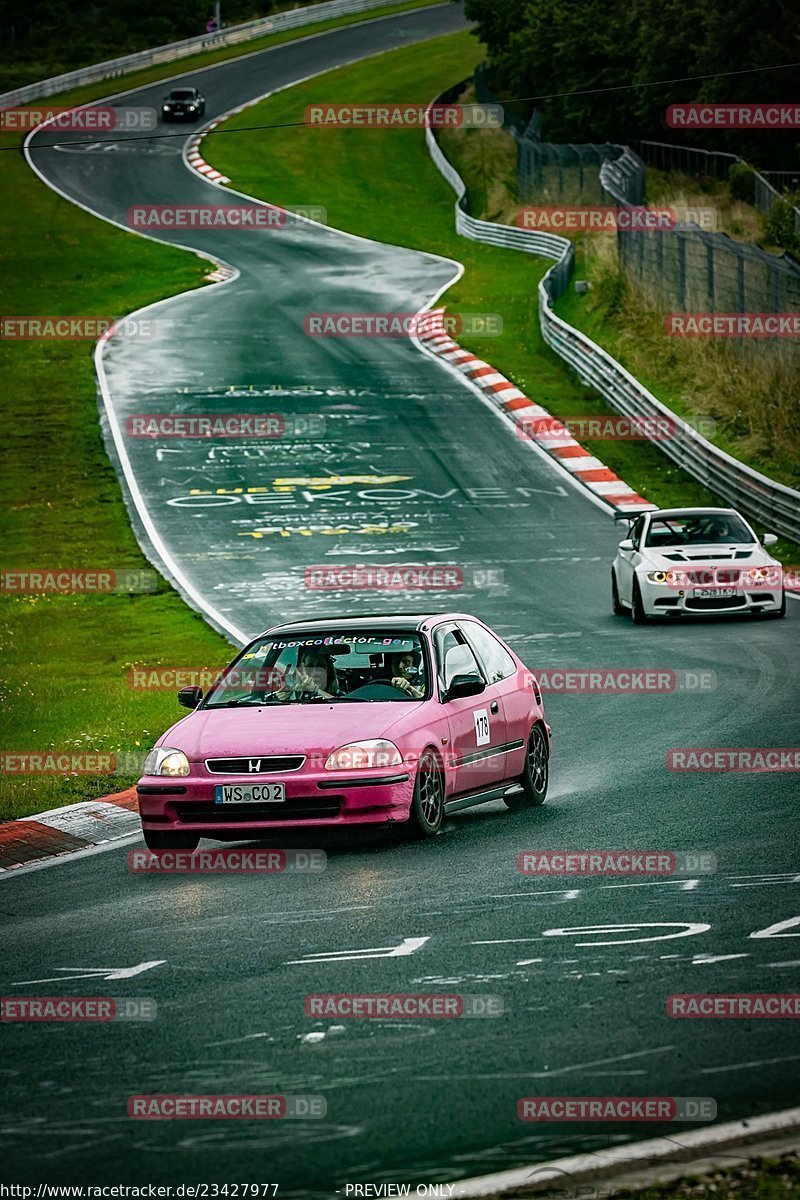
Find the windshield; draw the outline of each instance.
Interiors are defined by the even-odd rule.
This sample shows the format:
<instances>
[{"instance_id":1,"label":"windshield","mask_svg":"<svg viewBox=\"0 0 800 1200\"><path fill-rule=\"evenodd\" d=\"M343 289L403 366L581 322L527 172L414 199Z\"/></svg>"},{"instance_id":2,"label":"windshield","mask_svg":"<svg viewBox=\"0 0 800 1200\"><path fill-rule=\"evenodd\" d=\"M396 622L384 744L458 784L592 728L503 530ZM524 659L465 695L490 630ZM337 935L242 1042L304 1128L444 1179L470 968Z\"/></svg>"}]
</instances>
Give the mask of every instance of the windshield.
<instances>
[{"instance_id":1,"label":"windshield","mask_svg":"<svg viewBox=\"0 0 800 1200\"><path fill-rule=\"evenodd\" d=\"M257 639L227 669L205 700L203 708L322 703L352 703L381 701L408 702L427 698L428 675L421 641L417 633L383 632L377 629L355 633L318 631Z\"/></svg>"},{"instance_id":2,"label":"windshield","mask_svg":"<svg viewBox=\"0 0 800 1200\"><path fill-rule=\"evenodd\" d=\"M734 513L698 513L653 518L650 523L646 540L646 547L677 546L719 544L753 544L754 538L740 517Z\"/></svg>"},{"instance_id":3,"label":"windshield","mask_svg":"<svg viewBox=\"0 0 800 1200\"><path fill-rule=\"evenodd\" d=\"M193 99L195 94L192 89L175 89L169 95L169 99L174 100L188 100Z\"/></svg>"}]
</instances>

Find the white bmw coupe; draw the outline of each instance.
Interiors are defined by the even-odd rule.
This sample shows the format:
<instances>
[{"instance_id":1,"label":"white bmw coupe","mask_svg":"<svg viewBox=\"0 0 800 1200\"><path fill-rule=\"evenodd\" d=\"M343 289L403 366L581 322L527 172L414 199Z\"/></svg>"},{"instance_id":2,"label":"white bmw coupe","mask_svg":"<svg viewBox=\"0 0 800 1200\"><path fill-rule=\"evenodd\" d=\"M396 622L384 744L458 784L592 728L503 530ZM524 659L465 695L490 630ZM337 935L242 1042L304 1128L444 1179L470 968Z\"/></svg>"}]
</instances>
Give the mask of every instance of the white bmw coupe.
<instances>
[{"instance_id":1,"label":"white bmw coupe","mask_svg":"<svg viewBox=\"0 0 800 1200\"><path fill-rule=\"evenodd\" d=\"M785 616L786 608L782 565L764 549L777 541L777 536L766 532L760 541L747 521L736 510L719 508L690 508L648 511L637 518L627 537L620 544L611 570L612 605L615 615L631 614L638 625L653 617L739 614Z\"/></svg>"}]
</instances>

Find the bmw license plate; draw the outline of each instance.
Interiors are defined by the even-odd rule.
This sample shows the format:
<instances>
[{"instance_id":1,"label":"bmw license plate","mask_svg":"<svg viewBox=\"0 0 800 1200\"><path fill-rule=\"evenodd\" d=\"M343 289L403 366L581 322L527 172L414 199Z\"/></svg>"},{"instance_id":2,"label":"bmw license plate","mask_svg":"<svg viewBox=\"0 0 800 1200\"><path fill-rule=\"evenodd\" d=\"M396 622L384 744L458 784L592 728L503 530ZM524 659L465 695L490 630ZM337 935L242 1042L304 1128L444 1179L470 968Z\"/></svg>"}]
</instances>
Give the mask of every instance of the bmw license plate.
<instances>
[{"instance_id":1,"label":"bmw license plate","mask_svg":"<svg viewBox=\"0 0 800 1200\"><path fill-rule=\"evenodd\" d=\"M736 588L732 587L722 587L718 588L695 588L693 594L695 598L728 598L736 596Z\"/></svg>"},{"instance_id":2,"label":"bmw license plate","mask_svg":"<svg viewBox=\"0 0 800 1200\"><path fill-rule=\"evenodd\" d=\"M279 803L285 801L285 785L281 783L266 783L249 785L214 785L214 804Z\"/></svg>"}]
</instances>

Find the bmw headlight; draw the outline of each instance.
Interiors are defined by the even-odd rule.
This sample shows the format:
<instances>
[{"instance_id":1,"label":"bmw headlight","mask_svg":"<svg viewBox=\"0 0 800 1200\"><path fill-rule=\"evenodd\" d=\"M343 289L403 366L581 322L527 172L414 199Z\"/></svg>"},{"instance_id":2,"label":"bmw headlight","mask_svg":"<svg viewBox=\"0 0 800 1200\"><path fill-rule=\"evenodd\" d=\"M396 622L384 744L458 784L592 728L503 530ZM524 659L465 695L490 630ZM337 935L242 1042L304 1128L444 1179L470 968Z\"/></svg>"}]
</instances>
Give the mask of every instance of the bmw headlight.
<instances>
[{"instance_id":1,"label":"bmw headlight","mask_svg":"<svg viewBox=\"0 0 800 1200\"><path fill-rule=\"evenodd\" d=\"M678 571L663 571L647 572L647 579L651 582L661 584L675 585L680 582L681 575Z\"/></svg>"},{"instance_id":2,"label":"bmw headlight","mask_svg":"<svg viewBox=\"0 0 800 1200\"><path fill-rule=\"evenodd\" d=\"M163 104L162 106L162 110L163 112L167 112L171 111L171 105L167 104Z\"/></svg>"},{"instance_id":3,"label":"bmw headlight","mask_svg":"<svg viewBox=\"0 0 800 1200\"><path fill-rule=\"evenodd\" d=\"M144 765L143 774L147 775L180 777L189 775L190 767L188 759L183 751L167 747L156 747L149 753Z\"/></svg>"},{"instance_id":4,"label":"bmw headlight","mask_svg":"<svg viewBox=\"0 0 800 1200\"><path fill-rule=\"evenodd\" d=\"M399 750L393 742L382 739L370 739L351 743L338 748L329 755L325 763L325 770L354 770L378 767L391 767L401 765L403 760Z\"/></svg>"},{"instance_id":5,"label":"bmw headlight","mask_svg":"<svg viewBox=\"0 0 800 1200\"><path fill-rule=\"evenodd\" d=\"M748 581L752 583L766 583L770 577L770 572L766 567L749 569L746 574Z\"/></svg>"}]
</instances>

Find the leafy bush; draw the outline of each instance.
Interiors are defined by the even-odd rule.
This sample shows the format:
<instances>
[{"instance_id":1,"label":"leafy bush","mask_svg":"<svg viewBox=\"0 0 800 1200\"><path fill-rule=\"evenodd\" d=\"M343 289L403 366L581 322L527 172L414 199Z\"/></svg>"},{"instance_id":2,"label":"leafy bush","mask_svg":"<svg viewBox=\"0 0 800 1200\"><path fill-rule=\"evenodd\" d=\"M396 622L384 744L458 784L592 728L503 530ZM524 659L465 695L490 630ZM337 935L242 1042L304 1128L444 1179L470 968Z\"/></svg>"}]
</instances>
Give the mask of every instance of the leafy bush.
<instances>
[{"instance_id":1,"label":"leafy bush","mask_svg":"<svg viewBox=\"0 0 800 1200\"><path fill-rule=\"evenodd\" d=\"M743 161L732 164L728 178L729 189L732 199L753 204L755 197L755 171L753 167Z\"/></svg>"},{"instance_id":2,"label":"leafy bush","mask_svg":"<svg viewBox=\"0 0 800 1200\"><path fill-rule=\"evenodd\" d=\"M768 242L796 253L800 253L800 236L795 232L794 219L794 206L800 204L800 193L792 196L787 196L776 201L764 219L764 235Z\"/></svg>"}]
</instances>

